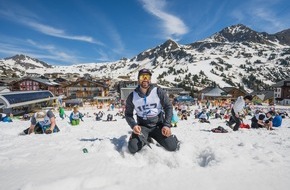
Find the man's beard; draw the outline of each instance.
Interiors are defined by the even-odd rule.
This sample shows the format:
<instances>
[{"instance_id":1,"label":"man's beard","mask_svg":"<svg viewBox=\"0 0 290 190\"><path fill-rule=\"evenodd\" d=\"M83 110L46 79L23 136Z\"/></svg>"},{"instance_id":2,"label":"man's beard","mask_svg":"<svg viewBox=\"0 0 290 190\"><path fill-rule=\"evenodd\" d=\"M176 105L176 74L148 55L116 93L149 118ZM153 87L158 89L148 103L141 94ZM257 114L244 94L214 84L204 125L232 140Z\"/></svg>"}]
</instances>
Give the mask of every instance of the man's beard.
<instances>
[{"instance_id":1,"label":"man's beard","mask_svg":"<svg viewBox=\"0 0 290 190\"><path fill-rule=\"evenodd\" d=\"M145 89L149 88L150 85L148 84L151 84L147 81L142 81L140 84L141 87Z\"/></svg>"}]
</instances>

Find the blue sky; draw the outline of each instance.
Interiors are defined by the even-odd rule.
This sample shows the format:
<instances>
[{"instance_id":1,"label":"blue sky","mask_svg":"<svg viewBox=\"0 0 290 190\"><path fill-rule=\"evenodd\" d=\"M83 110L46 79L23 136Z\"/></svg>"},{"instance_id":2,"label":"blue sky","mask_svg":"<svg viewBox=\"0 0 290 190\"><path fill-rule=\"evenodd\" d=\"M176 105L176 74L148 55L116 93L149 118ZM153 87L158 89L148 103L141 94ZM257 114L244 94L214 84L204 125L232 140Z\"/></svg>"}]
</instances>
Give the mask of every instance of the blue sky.
<instances>
[{"instance_id":1,"label":"blue sky","mask_svg":"<svg viewBox=\"0 0 290 190\"><path fill-rule=\"evenodd\" d=\"M24 54L41 60L53 65L70 65L78 63L83 63L116 61L123 57L131 58L143 51L164 43L168 39L172 39L181 44L188 44L206 38L228 26L241 23L259 32L267 32L271 34L290 28L290 0L187 0L0 0L0 59L20 54Z\"/></svg>"}]
</instances>

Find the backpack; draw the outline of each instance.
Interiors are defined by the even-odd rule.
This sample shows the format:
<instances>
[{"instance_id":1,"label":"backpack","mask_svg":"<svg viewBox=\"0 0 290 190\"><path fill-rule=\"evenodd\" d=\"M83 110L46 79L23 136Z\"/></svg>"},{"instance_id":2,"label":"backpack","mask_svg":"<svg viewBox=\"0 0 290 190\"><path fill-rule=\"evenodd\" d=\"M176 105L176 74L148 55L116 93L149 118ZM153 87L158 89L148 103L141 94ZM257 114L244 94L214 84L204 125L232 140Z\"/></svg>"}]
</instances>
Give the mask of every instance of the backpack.
<instances>
[{"instance_id":1,"label":"backpack","mask_svg":"<svg viewBox=\"0 0 290 190\"><path fill-rule=\"evenodd\" d=\"M217 133L227 133L228 131L222 127L220 126L219 126L216 128L211 129L212 132Z\"/></svg>"},{"instance_id":2,"label":"backpack","mask_svg":"<svg viewBox=\"0 0 290 190\"><path fill-rule=\"evenodd\" d=\"M245 128L250 129L250 125L249 124L241 123L240 126L240 128Z\"/></svg>"}]
</instances>

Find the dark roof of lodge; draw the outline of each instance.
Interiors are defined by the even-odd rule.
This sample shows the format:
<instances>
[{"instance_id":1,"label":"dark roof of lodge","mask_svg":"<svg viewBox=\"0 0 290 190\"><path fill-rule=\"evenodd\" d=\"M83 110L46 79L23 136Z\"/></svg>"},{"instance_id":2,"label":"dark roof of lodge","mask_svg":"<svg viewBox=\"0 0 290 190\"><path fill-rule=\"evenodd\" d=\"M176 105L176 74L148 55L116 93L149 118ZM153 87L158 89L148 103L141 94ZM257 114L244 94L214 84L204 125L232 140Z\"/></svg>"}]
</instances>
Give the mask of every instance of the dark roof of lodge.
<instances>
[{"instance_id":1,"label":"dark roof of lodge","mask_svg":"<svg viewBox=\"0 0 290 190\"><path fill-rule=\"evenodd\" d=\"M248 94L246 91L240 88L232 87L224 87L221 89L228 93L232 90L238 90L243 93L246 94Z\"/></svg>"},{"instance_id":2,"label":"dark roof of lodge","mask_svg":"<svg viewBox=\"0 0 290 190\"><path fill-rule=\"evenodd\" d=\"M215 87L206 87L206 88L202 90L202 92L204 96L213 97L231 97L231 95L230 95L225 91L217 86Z\"/></svg>"},{"instance_id":3,"label":"dark roof of lodge","mask_svg":"<svg viewBox=\"0 0 290 190\"><path fill-rule=\"evenodd\" d=\"M285 82L289 82L290 80L290 78L287 78L287 79L280 81L272 85L272 87L283 87L285 84Z\"/></svg>"},{"instance_id":4,"label":"dark roof of lodge","mask_svg":"<svg viewBox=\"0 0 290 190\"><path fill-rule=\"evenodd\" d=\"M256 96L258 97L263 101L270 99L274 97L274 91L261 91L257 92L254 92L250 94Z\"/></svg>"},{"instance_id":5,"label":"dark roof of lodge","mask_svg":"<svg viewBox=\"0 0 290 190\"><path fill-rule=\"evenodd\" d=\"M9 108L15 107L28 105L31 104L38 103L54 99L58 98L54 96L53 93L47 90L43 91L14 91L10 92L0 93L0 107Z\"/></svg>"}]
</instances>

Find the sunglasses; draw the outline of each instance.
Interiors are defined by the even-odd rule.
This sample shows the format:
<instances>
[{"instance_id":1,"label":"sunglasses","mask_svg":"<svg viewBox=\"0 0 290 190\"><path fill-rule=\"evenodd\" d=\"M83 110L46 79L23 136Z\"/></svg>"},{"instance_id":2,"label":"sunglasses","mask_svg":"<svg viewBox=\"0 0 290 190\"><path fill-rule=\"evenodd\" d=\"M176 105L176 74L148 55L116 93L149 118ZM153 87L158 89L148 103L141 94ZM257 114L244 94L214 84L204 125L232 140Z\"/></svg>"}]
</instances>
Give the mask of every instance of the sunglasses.
<instances>
[{"instance_id":1,"label":"sunglasses","mask_svg":"<svg viewBox=\"0 0 290 190\"><path fill-rule=\"evenodd\" d=\"M150 74L143 74L139 76L139 80L144 80L146 78L148 80L152 79L151 78Z\"/></svg>"}]
</instances>

